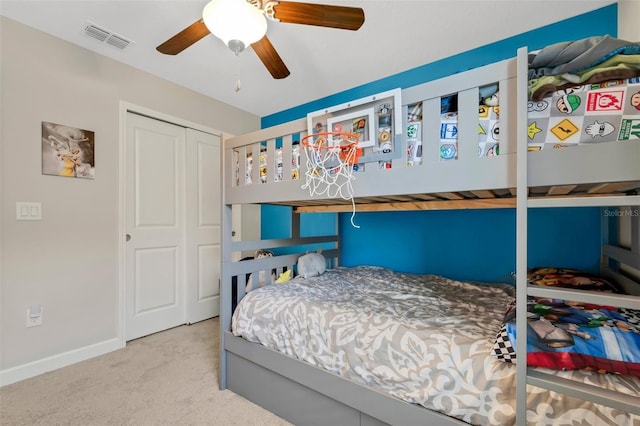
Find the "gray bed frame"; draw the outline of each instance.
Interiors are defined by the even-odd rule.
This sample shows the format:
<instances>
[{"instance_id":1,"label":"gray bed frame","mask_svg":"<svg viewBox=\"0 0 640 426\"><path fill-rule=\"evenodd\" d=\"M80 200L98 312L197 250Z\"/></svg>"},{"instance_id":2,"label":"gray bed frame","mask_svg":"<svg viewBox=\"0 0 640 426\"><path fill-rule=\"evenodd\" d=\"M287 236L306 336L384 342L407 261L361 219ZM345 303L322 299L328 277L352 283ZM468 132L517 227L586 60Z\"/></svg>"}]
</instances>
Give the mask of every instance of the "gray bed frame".
<instances>
[{"instance_id":1,"label":"gray bed frame","mask_svg":"<svg viewBox=\"0 0 640 426\"><path fill-rule=\"evenodd\" d=\"M423 141L437 140L441 96L458 93L460 117L477 117L478 88L491 83L499 83L501 151L498 157L477 158L477 120L459 121L459 159L451 162L439 162L438 144L425 144L422 165L407 167L405 157L394 161L390 171L371 167L357 175L353 188L357 211L475 208L516 208L516 281L518 301L518 336L526 336L526 299L528 295L547 296L640 309L640 287L637 274L640 269L640 218L630 214L627 218L632 233L630 248L606 244L602 248L602 272L624 284L632 296L616 296L527 286L527 213L529 209L571 206L629 206L634 213L640 211L640 141L604 144L532 153L515 148L526 145L527 49L522 47L515 58L402 90L403 118L407 115L407 106L419 101L423 102ZM340 258L340 243L338 229L332 236L300 237L300 213L310 211L351 212L351 202L313 198L302 186L304 180L290 180L291 149L294 142L307 134L307 120L301 119L275 127L223 140L223 206L220 369L219 386L237 393L295 424L304 425L446 425L465 424L457 419L402 401L231 334L233 280L237 288L236 300L243 298L247 274L275 269L278 274L294 265L300 255L322 246L330 267L338 266ZM527 383L618 408L640 416L639 399L541 374L520 362L517 366L517 424L525 424ZM232 208L233 204L271 204L292 206L290 238L253 241L232 241ZM268 160L276 158L277 144L283 146L283 181L268 179L266 183L245 184L245 161L238 161L250 153L256 159L265 148ZM285 249L288 254L233 263L234 255L260 249ZM275 176L276 164L271 160L267 165L267 177ZM517 352L524 353L526 339L518 339ZM608 228L603 213L603 241L607 241ZM259 182L255 166L252 181ZM405 153L406 140L399 143ZM304 176L304 162L299 176Z\"/></svg>"}]
</instances>

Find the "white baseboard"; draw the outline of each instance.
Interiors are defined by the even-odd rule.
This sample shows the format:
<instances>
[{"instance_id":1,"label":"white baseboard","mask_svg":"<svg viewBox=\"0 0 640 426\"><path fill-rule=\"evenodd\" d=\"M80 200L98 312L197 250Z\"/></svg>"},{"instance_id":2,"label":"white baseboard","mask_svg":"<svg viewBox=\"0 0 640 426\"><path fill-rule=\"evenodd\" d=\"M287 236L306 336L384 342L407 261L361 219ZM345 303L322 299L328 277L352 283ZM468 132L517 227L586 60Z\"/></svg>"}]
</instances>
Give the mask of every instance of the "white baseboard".
<instances>
[{"instance_id":1,"label":"white baseboard","mask_svg":"<svg viewBox=\"0 0 640 426\"><path fill-rule=\"evenodd\" d=\"M0 387L8 385L51 371L111 352L125 347L125 342L117 337L109 340L92 345L70 351L25 364L0 371Z\"/></svg>"}]
</instances>

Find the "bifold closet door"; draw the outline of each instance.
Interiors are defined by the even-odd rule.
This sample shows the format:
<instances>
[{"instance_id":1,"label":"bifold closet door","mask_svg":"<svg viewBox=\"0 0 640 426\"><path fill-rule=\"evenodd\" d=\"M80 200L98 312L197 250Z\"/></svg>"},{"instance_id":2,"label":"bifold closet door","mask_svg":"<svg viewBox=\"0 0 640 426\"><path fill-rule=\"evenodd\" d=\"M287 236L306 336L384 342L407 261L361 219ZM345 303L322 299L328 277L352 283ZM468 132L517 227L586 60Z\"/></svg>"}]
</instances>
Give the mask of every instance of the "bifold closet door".
<instances>
[{"instance_id":1,"label":"bifold closet door","mask_svg":"<svg viewBox=\"0 0 640 426\"><path fill-rule=\"evenodd\" d=\"M125 297L126 321L126 340L130 340L186 323L186 309L184 293L185 241L185 216L184 212L185 194L185 151L186 135L185 128L128 112L125 161L126 199L126 293Z\"/></svg>"},{"instance_id":2,"label":"bifold closet door","mask_svg":"<svg viewBox=\"0 0 640 426\"><path fill-rule=\"evenodd\" d=\"M187 323L195 323L219 315L221 240L221 142L219 136L187 128L186 165L186 289Z\"/></svg>"},{"instance_id":3,"label":"bifold closet door","mask_svg":"<svg viewBox=\"0 0 640 426\"><path fill-rule=\"evenodd\" d=\"M220 138L217 136L128 112L125 157L125 211L126 219L125 281L126 341L180 325L200 321L218 315L219 303L220 251Z\"/></svg>"}]
</instances>

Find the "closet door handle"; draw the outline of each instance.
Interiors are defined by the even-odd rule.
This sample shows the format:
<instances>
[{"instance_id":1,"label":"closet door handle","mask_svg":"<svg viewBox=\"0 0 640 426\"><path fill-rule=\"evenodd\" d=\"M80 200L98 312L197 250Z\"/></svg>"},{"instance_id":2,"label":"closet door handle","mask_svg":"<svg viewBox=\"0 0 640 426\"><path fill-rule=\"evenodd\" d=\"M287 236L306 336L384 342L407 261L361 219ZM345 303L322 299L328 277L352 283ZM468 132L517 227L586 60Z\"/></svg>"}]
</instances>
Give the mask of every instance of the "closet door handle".
<instances>
[{"instance_id":1,"label":"closet door handle","mask_svg":"<svg viewBox=\"0 0 640 426\"><path fill-rule=\"evenodd\" d=\"M131 236L130 234L126 234L125 238L126 242L130 241L131 237Z\"/></svg>"}]
</instances>

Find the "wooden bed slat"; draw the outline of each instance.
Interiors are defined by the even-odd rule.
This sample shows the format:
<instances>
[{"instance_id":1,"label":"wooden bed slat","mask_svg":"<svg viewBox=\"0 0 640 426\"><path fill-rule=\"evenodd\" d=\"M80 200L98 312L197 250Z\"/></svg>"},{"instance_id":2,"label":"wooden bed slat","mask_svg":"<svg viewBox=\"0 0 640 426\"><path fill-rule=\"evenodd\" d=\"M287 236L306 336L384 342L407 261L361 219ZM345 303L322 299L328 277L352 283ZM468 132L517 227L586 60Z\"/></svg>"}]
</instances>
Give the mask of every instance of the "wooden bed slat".
<instances>
[{"instance_id":1,"label":"wooden bed slat","mask_svg":"<svg viewBox=\"0 0 640 426\"><path fill-rule=\"evenodd\" d=\"M618 182L616 183L605 183L596 185L589 189L586 193L593 194L600 194L610 192L624 191L625 190L630 189L635 185L630 182Z\"/></svg>"},{"instance_id":2,"label":"wooden bed slat","mask_svg":"<svg viewBox=\"0 0 640 426\"><path fill-rule=\"evenodd\" d=\"M487 198L495 198L496 196L492 191L488 190L475 190L477 191L472 191L470 192L476 196L476 197L484 199Z\"/></svg>"},{"instance_id":3,"label":"wooden bed slat","mask_svg":"<svg viewBox=\"0 0 640 426\"><path fill-rule=\"evenodd\" d=\"M418 194L414 195L414 197L419 200L428 201L433 200L437 200L438 198L434 196L426 194Z\"/></svg>"},{"instance_id":4,"label":"wooden bed slat","mask_svg":"<svg viewBox=\"0 0 640 426\"><path fill-rule=\"evenodd\" d=\"M493 198L491 199L474 199L452 200L426 201L400 202L382 203L356 204L356 212L393 211L429 210L479 209L508 208L515 208L515 198ZM335 205L333 206L296 207L294 211L298 213L321 212L352 212L352 205L339 206Z\"/></svg>"},{"instance_id":5,"label":"wooden bed slat","mask_svg":"<svg viewBox=\"0 0 640 426\"><path fill-rule=\"evenodd\" d=\"M466 191L432 193L424 194L406 194L391 196L358 197L354 199L357 211L426 210L467 209L485 209L515 207L515 201L510 202L503 200L510 199L515 200L516 188L504 188L500 189L486 189ZM615 197L634 196L634 193L640 192L640 181L614 182L598 184L570 184L528 188L529 199L538 202L545 199L551 203L558 202L562 199L574 198ZM320 212L341 212L352 211L352 205L351 200L337 199L319 199L272 203L295 207L299 213ZM477 203L481 200L502 200L502 201ZM455 203L445 203L454 201ZM623 203L619 205L629 205Z\"/></svg>"},{"instance_id":6,"label":"wooden bed slat","mask_svg":"<svg viewBox=\"0 0 640 426\"><path fill-rule=\"evenodd\" d=\"M567 195L571 193L578 185L556 185L558 186L553 186L548 190L547 195L551 196L558 195Z\"/></svg>"},{"instance_id":7,"label":"wooden bed slat","mask_svg":"<svg viewBox=\"0 0 640 426\"><path fill-rule=\"evenodd\" d=\"M388 201L387 197L375 197L359 198L355 200L356 206L356 212L397 211L430 210L479 209L516 208L516 197L508 197L476 198L452 199L434 199L427 195L412 195L400 197L409 201ZM332 212L338 213L345 212L353 212L352 203L348 200L334 199L332 200L306 201L297 202L293 205L295 213ZM545 201L549 203L560 202L569 199L584 199L608 197L620 198L625 197L625 193L607 193L589 194L583 193L577 194L561 195L566 189L554 196L542 195L528 197L534 203Z\"/></svg>"},{"instance_id":8,"label":"wooden bed slat","mask_svg":"<svg viewBox=\"0 0 640 426\"><path fill-rule=\"evenodd\" d=\"M439 193L434 194L442 198L452 200L460 200L464 199L464 197L458 193L452 192L437 192Z\"/></svg>"}]
</instances>

